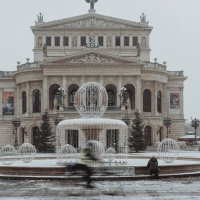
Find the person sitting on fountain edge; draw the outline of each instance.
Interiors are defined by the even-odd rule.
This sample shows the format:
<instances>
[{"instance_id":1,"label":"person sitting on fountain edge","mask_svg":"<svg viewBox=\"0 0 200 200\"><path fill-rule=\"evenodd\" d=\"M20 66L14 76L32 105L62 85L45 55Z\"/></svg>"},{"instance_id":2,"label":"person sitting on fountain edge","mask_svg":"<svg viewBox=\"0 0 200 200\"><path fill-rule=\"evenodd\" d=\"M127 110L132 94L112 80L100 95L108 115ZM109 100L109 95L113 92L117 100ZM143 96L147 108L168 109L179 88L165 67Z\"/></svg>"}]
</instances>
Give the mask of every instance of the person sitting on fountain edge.
<instances>
[{"instance_id":1,"label":"person sitting on fountain edge","mask_svg":"<svg viewBox=\"0 0 200 200\"><path fill-rule=\"evenodd\" d=\"M156 157L154 156L152 156L149 160L147 165L148 171L149 169L149 174L152 175L154 174L157 178L158 177L159 171L158 165L158 161Z\"/></svg>"}]
</instances>

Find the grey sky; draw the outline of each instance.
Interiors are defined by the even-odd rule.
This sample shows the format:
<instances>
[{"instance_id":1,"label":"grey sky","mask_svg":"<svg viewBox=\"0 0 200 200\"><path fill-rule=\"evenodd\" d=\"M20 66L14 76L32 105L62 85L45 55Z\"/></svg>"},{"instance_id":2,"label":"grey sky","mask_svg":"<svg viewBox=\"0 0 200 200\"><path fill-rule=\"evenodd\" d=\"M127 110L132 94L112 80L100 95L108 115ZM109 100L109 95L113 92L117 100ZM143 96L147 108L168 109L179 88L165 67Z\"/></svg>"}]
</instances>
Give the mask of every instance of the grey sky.
<instances>
[{"instance_id":1,"label":"grey sky","mask_svg":"<svg viewBox=\"0 0 200 200\"><path fill-rule=\"evenodd\" d=\"M97 13L124 19L139 21L139 17L143 11L145 13L150 25L154 27L150 39L150 45L152 50L151 55L151 61L156 57L160 63L167 61L168 70L175 71L183 70L185 75L189 77L185 82L185 92L184 96L185 112L185 118L196 117L200 118L200 110L199 106L200 100L199 80L200 72L200 64L199 60L200 54L200 11L199 13L200 4L200 0L99 0L95 7ZM88 12L89 5L83 0L0 0L0 70L7 71L16 70L16 61L25 62L26 58L30 58L33 62L33 35L30 29L36 19L37 14L41 11L44 15L44 20L49 21L84 14Z\"/></svg>"}]
</instances>

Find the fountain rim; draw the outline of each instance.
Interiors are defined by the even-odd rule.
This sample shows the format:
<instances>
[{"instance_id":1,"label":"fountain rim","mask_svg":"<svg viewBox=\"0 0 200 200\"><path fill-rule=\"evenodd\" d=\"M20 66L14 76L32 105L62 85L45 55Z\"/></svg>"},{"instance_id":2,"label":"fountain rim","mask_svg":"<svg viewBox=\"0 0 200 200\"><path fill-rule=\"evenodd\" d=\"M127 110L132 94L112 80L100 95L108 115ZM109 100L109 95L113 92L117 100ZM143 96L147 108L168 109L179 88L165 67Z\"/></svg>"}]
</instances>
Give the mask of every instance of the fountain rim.
<instances>
[{"instance_id":1,"label":"fountain rim","mask_svg":"<svg viewBox=\"0 0 200 200\"><path fill-rule=\"evenodd\" d=\"M121 120L105 118L76 118L74 119L70 119L62 120L57 126L57 127L71 125L89 125L87 126L96 125L100 125L98 126L106 125L113 126L111 125L127 127L126 123Z\"/></svg>"}]
</instances>

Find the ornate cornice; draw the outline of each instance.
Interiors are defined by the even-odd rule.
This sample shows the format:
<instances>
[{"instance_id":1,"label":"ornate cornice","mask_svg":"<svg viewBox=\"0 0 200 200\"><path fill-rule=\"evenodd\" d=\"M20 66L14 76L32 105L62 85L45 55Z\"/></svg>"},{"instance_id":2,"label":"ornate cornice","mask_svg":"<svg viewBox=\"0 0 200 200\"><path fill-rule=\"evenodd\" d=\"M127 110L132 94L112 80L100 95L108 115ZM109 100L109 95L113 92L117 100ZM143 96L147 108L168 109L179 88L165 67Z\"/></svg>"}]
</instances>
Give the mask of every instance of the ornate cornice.
<instances>
[{"instance_id":1,"label":"ornate cornice","mask_svg":"<svg viewBox=\"0 0 200 200\"><path fill-rule=\"evenodd\" d=\"M152 27L147 24L135 22L134 21L126 20L108 16L98 14L94 13L89 13L87 14L81 15L69 18L62 19L48 22L45 22L36 26L31 26L32 30L35 30L43 28L52 28L55 26L60 26L63 28L89 28L93 27L100 28L139 28L145 29L152 30Z\"/></svg>"}]
</instances>

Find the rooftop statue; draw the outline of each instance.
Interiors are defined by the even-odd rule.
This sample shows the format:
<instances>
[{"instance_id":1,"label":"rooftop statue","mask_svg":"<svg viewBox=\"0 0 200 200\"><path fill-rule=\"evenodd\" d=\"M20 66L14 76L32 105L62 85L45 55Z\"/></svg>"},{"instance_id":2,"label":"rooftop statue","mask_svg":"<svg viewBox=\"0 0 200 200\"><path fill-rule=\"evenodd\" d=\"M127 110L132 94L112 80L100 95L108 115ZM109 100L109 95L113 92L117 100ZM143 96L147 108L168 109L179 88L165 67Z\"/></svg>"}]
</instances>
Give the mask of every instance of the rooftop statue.
<instances>
[{"instance_id":1,"label":"rooftop statue","mask_svg":"<svg viewBox=\"0 0 200 200\"><path fill-rule=\"evenodd\" d=\"M146 16L143 12L141 17L140 15L140 19L141 23L146 23L147 21L146 20Z\"/></svg>"},{"instance_id":2,"label":"rooftop statue","mask_svg":"<svg viewBox=\"0 0 200 200\"><path fill-rule=\"evenodd\" d=\"M97 3L98 0L86 0L87 3L90 3L90 9L93 10L94 8L94 4Z\"/></svg>"}]
</instances>

